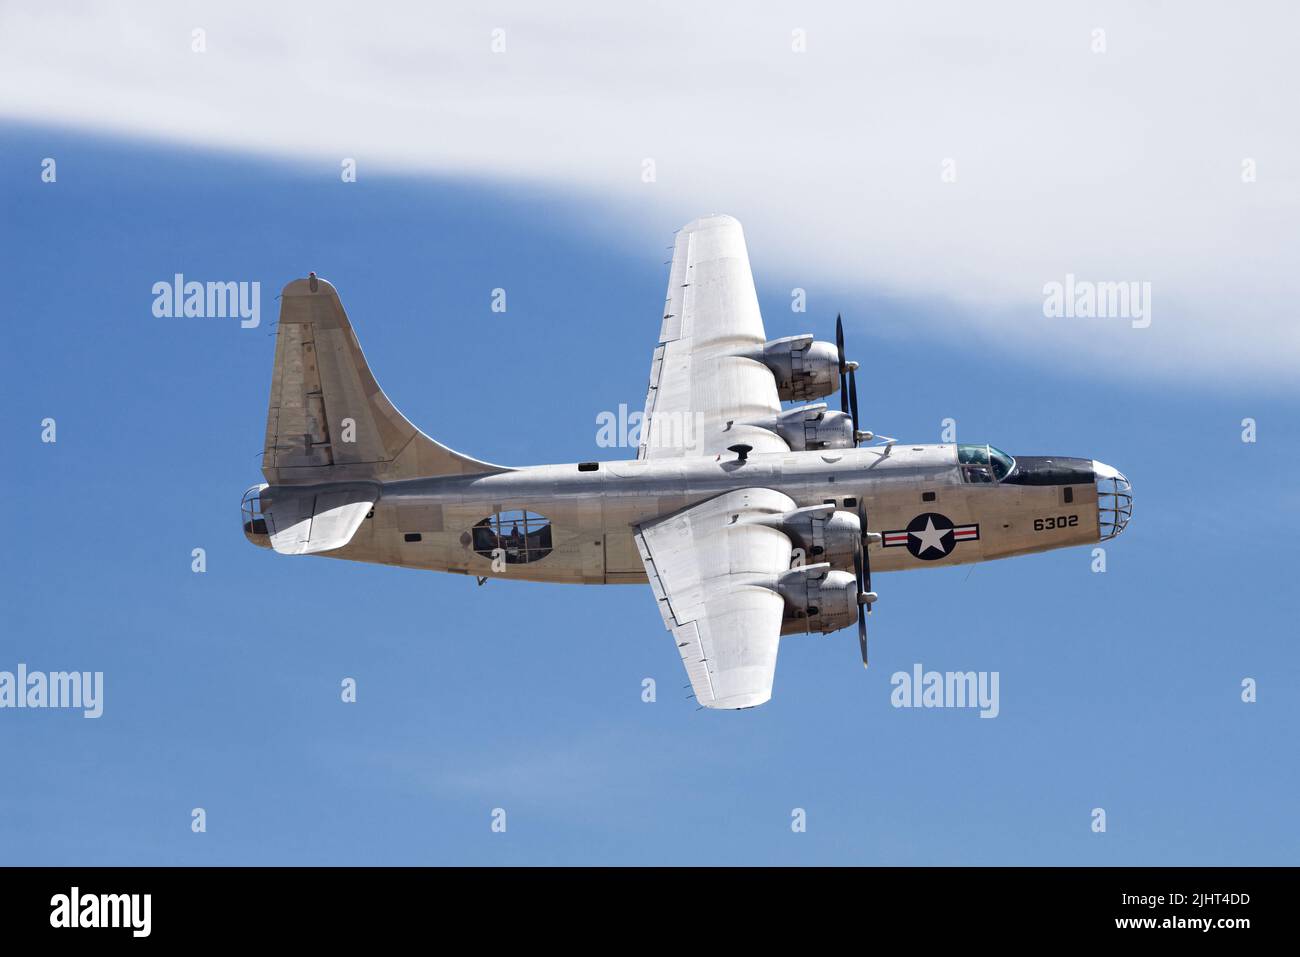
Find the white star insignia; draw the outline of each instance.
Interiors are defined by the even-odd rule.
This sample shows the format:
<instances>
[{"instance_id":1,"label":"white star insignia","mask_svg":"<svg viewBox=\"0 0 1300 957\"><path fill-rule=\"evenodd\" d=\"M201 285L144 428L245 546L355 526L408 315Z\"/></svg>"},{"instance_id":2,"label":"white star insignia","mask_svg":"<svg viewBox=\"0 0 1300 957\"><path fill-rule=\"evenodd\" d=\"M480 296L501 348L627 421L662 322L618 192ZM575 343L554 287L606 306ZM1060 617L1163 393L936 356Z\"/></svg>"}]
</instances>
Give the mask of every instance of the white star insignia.
<instances>
[{"instance_id":1,"label":"white star insignia","mask_svg":"<svg viewBox=\"0 0 1300 957\"><path fill-rule=\"evenodd\" d=\"M926 528L919 531L913 531L908 533L918 539L918 547L917 552L918 556L932 548L937 549L942 553L947 553L941 541L949 530L945 529L940 530L935 528L931 518L927 518Z\"/></svg>"}]
</instances>

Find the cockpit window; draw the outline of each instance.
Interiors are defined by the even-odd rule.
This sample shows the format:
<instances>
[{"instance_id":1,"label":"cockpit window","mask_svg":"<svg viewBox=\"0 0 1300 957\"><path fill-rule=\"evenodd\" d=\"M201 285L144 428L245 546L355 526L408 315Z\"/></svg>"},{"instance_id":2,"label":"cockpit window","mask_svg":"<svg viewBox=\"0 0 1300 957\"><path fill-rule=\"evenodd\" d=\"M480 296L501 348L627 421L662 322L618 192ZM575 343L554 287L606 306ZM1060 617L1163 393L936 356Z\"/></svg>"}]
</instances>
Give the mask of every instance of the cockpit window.
<instances>
[{"instance_id":1,"label":"cockpit window","mask_svg":"<svg viewBox=\"0 0 1300 957\"><path fill-rule=\"evenodd\" d=\"M516 510L497 513L481 520L472 528L472 544L475 551L486 558L493 559L496 550L501 548L506 564L522 564L545 558L552 551L552 535L549 520L542 516L524 511Z\"/></svg>"},{"instance_id":2,"label":"cockpit window","mask_svg":"<svg viewBox=\"0 0 1300 957\"><path fill-rule=\"evenodd\" d=\"M963 444L957 446L958 461L963 473L963 480L969 483L986 484L1000 481L1008 475L1014 467L1014 459L1004 452L988 445Z\"/></svg>"},{"instance_id":3,"label":"cockpit window","mask_svg":"<svg viewBox=\"0 0 1300 957\"><path fill-rule=\"evenodd\" d=\"M1015 463L1014 459L1006 453L990 446L989 449L992 462L992 466L995 478L1000 481L1008 475L1014 467Z\"/></svg>"}]
</instances>

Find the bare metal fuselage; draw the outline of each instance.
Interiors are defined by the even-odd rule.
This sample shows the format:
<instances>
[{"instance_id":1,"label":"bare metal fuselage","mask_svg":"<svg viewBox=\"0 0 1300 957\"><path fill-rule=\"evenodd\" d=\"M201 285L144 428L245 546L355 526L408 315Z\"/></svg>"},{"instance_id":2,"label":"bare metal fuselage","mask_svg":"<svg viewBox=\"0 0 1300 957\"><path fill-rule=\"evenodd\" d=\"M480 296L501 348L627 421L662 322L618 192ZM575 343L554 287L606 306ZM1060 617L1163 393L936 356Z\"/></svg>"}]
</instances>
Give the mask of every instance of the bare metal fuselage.
<instances>
[{"instance_id":1,"label":"bare metal fuselage","mask_svg":"<svg viewBox=\"0 0 1300 957\"><path fill-rule=\"evenodd\" d=\"M830 503L852 511L861 502L872 530L886 534L885 541L871 545L871 566L878 571L971 563L1099 541L1098 488L1092 483L1038 485L964 484L954 445L895 446L753 455L743 462L731 457L691 457L526 467L485 475L452 476L382 483L373 509L347 545L321 554L331 557L476 576L563 583L605 584L647 581L634 536L636 526L738 488L769 488L785 493L800 506ZM550 522L550 551L540 560L505 565L476 549L471 530L485 518L516 510L543 516ZM909 547L889 547L889 530L905 530L915 519L932 513L968 530L965 538L919 556Z\"/></svg>"}]
</instances>

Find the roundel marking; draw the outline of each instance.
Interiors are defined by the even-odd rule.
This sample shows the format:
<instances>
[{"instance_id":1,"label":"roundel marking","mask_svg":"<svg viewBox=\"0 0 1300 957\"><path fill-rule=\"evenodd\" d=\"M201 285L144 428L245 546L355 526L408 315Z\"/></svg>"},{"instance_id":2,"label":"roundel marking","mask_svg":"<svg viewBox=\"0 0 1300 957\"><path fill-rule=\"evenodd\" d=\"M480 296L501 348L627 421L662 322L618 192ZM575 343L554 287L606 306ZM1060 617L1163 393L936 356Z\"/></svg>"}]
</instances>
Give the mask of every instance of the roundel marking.
<instances>
[{"instance_id":1,"label":"roundel marking","mask_svg":"<svg viewBox=\"0 0 1300 957\"><path fill-rule=\"evenodd\" d=\"M979 524L957 525L942 513L926 512L918 515L909 522L906 528L883 533L883 547L905 546L915 558L925 561L936 561L948 556L960 541L974 541L979 539Z\"/></svg>"}]
</instances>

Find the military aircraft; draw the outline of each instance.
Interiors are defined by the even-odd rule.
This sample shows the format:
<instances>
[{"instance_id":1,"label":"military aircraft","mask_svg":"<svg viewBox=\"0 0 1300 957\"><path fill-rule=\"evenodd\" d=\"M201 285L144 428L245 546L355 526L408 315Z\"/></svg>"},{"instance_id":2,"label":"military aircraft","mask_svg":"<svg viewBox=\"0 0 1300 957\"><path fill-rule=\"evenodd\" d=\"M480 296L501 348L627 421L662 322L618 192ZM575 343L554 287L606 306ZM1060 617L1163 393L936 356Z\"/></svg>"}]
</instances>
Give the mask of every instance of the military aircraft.
<instances>
[{"instance_id":1,"label":"military aircraft","mask_svg":"<svg viewBox=\"0 0 1300 957\"><path fill-rule=\"evenodd\" d=\"M741 710L770 700L780 639L783 635L833 632L857 624L862 662L868 661L866 617L876 600L871 572L959 565L1107 540L1121 533L1132 515L1132 487L1119 471L1094 459L1010 455L986 444L905 444L860 428L854 362L846 358L840 319L834 345L807 334L767 340L741 225L728 215L696 219L678 232L635 459L514 467L489 464L452 450L422 433L392 405L371 372L335 288L313 273L283 288L260 483L244 493L243 530L253 543L289 555L308 554L492 578L587 584L648 583L702 707ZM839 390L841 410L814 401Z\"/></svg>"}]
</instances>

